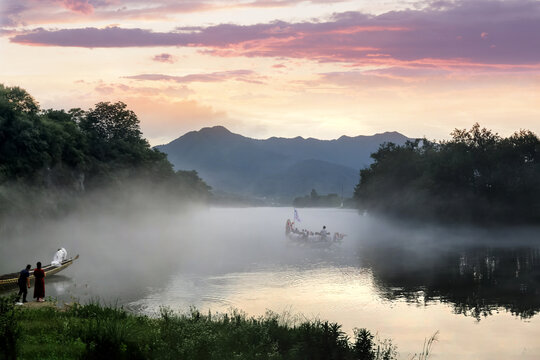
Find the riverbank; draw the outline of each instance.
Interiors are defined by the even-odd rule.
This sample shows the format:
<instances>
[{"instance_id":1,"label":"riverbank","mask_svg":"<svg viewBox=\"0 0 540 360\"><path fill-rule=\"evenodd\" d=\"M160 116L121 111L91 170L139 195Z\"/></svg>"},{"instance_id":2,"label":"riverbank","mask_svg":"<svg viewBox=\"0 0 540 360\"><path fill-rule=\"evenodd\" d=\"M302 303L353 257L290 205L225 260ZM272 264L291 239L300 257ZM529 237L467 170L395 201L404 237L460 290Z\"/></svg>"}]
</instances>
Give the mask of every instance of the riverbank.
<instances>
[{"instance_id":1,"label":"riverbank","mask_svg":"<svg viewBox=\"0 0 540 360\"><path fill-rule=\"evenodd\" d=\"M247 316L238 310L223 314L202 314L194 308L188 314L178 314L164 308L156 318L130 313L123 309L92 303L84 305L74 304L61 309L49 304L37 306L15 306L12 298L2 297L0 301L0 349L4 349L3 359L75 359L84 358L147 359L343 359L395 359L397 355L396 348L390 340L380 341L365 329L356 329L354 339L349 338L341 329L339 324L318 320L300 322L272 313L256 318Z\"/></svg>"}]
</instances>

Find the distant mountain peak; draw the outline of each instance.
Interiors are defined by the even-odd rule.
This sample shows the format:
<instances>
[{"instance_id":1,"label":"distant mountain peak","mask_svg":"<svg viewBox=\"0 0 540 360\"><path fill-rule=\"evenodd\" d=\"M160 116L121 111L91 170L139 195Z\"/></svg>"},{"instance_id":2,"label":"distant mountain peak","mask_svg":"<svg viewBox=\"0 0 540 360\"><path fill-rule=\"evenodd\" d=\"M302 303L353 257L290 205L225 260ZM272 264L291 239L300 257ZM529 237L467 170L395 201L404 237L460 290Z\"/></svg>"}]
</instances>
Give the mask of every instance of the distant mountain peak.
<instances>
[{"instance_id":1,"label":"distant mountain peak","mask_svg":"<svg viewBox=\"0 0 540 360\"><path fill-rule=\"evenodd\" d=\"M219 125L211 127L204 127L197 132L202 133L219 135L228 134L226 135L231 134L233 133L223 126Z\"/></svg>"},{"instance_id":2,"label":"distant mountain peak","mask_svg":"<svg viewBox=\"0 0 540 360\"><path fill-rule=\"evenodd\" d=\"M403 144L408 138L398 132L388 132L371 135L348 136L344 135L334 140L321 140L310 137L306 138L299 136L293 138L273 137L266 139L256 139L243 136L232 132L223 126L211 126L187 133L168 144L157 147L166 154L176 169L196 169L202 178L215 189L234 193L277 198L304 195L314 188L321 193L334 193L343 191L346 196L351 196L358 179L358 171L371 163L370 154L376 151L382 143L389 142Z\"/></svg>"},{"instance_id":3,"label":"distant mountain peak","mask_svg":"<svg viewBox=\"0 0 540 360\"><path fill-rule=\"evenodd\" d=\"M400 133L396 131L386 131L381 133L377 133L374 135L396 135L405 136Z\"/></svg>"},{"instance_id":4,"label":"distant mountain peak","mask_svg":"<svg viewBox=\"0 0 540 360\"><path fill-rule=\"evenodd\" d=\"M196 135L203 136L220 137L235 136L258 141L276 140L285 141L290 141L288 140L297 141L319 142L338 141L352 141L366 138L378 138L382 137L395 139L398 140L407 139L406 136L396 131L387 131L379 133L375 133L374 135L361 135L355 136L341 135L338 139L330 140L323 140L311 137L305 138L301 136L298 136L290 138L273 136L267 139L255 139L231 132L225 126L219 125L214 126L204 127L197 131L198 130L190 131L179 138L181 138L187 135L190 136Z\"/></svg>"}]
</instances>

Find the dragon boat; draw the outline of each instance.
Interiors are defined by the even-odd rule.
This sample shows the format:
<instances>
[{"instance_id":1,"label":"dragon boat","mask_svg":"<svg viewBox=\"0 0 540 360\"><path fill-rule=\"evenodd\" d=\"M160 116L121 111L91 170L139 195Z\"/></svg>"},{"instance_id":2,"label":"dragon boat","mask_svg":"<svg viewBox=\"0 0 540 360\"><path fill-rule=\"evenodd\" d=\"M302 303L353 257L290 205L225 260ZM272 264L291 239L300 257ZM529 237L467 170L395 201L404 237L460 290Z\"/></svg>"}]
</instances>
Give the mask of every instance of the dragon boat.
<instances>
[{"instance_id":1,"label":"dragon boat","mask_svg":"<svg viewBox=\"0 0 540 360\"><path fill-rule=\"evenodd\" d=\"M42 267L47 277L51 276L63 270L72 264L76 260L80 257L77 254L75 257L67 259L61 262L59 267L51 264ZM18 284L19 272L7 274L0 276L0 290L4 290L17 287ZM30 273L30 280L32 281L34 280L33 269Z\"/></svg>"},{"instance_id":2,"label":"dragon boat","mask_svg":"<svg viewBox=\"0 0 540 360\"><path fill-rule=\"evenodd\" d=\"M339 244L343 239L346 235L338 232L335 232L333 235L329 233L314 232L304 229L300 230L296 228L295 224L289 218L286 223L285 234L291 241L300 243L304 244L325 245Z\"/></svg>"}]
</instances>

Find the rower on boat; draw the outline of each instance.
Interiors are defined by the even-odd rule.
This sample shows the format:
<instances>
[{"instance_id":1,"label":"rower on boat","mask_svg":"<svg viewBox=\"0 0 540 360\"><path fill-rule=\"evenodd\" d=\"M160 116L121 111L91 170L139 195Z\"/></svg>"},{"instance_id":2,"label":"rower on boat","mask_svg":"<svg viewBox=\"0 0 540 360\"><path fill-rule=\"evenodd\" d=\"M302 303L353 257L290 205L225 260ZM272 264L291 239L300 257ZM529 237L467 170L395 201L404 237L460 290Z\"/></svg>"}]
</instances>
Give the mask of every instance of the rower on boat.
<instances>
[{"instance_id":1,"label":"rower on boat","mask_svg":"<svg viewBox=\"0 0 540 360\"><path fill-rule=\"evenodd\" d=\"M65 248L59 248L55 254L52 263L51 261L51 265L57 267L61 266L63 261L67 259L67 250L66 252Z\"/></svg>"},{"instance_id":2,"label":"rower on boat","mask_svg":"<svg viewBox=\"0 0 540 360\"><path fill-rule=\"evenodd\" d=\"M326 226L323 226L322 230L320 232L321 240L326 240L328 234L329 234L326 230Z\"/></svg>"}]
</instances>

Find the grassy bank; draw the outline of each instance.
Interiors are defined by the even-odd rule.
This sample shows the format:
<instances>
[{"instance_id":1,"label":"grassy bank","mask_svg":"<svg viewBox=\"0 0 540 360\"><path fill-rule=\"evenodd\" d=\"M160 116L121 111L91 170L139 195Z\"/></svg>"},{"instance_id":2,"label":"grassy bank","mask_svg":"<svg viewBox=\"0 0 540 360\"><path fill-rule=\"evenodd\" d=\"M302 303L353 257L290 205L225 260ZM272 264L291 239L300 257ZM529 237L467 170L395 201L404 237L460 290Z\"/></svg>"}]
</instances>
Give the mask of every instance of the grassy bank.
<instances>
[{"instance_id":1,"label":"grassy bank","mask_svg":"<svg viewBox=\"0 0 540 360\"><path fill-rule=\"evenodd\" d=\"M183 314L176 314L164 308L156 318L130 313L120 308L103 306L95 303L84 305L77 304L62 310L53 307L27 308L14 306L12 298L2 297L0 301L0 359L98 359L110 358L119 359L353 359L368 360L397 358L396 348L389 340L379 341L366 329L357 329L353 338L348 337L338 324L316 320L294 321L271 313L259 318L250 317L238 312L223 314L202 314L196 310Z\"/></svg>"}]
</instances>

